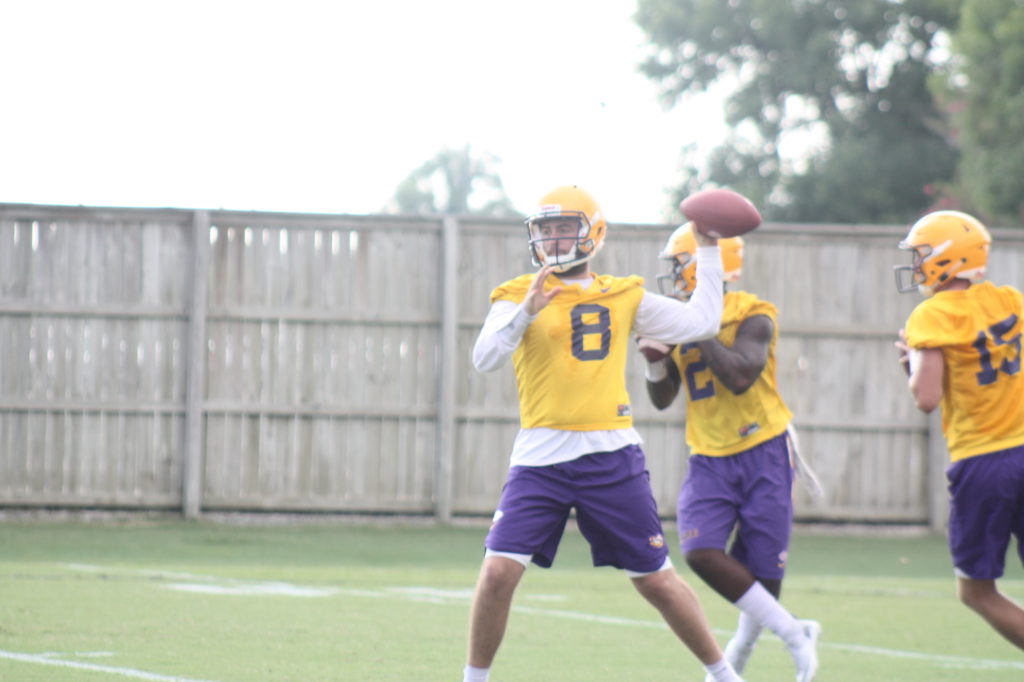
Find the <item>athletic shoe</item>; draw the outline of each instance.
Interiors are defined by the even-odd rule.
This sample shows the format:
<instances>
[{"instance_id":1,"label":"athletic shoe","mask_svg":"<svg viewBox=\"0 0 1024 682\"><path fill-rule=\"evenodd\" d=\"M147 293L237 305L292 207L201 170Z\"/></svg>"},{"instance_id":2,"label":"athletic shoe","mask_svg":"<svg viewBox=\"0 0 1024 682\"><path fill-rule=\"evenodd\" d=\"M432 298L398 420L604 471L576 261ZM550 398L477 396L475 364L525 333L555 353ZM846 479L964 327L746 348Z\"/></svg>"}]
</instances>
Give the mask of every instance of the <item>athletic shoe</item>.
<instances>
[{"instance_id":1,"label":"athletic shoe","mask_svg":"<svg viewBox=\"0 0 1024 682\"><path fill-rule=\"evenodd\" d=\"M812 620L799 620L804 636L797 644L789 647L790 652L796 664L797 671L796 682L812 682L818 669L817 642L822 628L819 622Z\"/></svg>"}]
</instances>

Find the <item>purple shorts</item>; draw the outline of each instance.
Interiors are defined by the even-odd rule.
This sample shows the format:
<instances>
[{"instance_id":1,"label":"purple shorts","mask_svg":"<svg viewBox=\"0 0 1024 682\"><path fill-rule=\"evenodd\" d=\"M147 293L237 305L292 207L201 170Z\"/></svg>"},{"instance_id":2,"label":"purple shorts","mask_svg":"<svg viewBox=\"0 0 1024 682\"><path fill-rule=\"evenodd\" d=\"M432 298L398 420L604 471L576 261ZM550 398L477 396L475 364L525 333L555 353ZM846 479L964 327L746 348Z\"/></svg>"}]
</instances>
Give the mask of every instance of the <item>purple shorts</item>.
<instances>
[{"instance_id":1,"label":"purple shorts","mask_svg":"<svg viewBox=\"0 0 1024 682\"><path fill-rule=\"evenodd\" d=\"M729 553L747 567L755 577L762 579L781 579L784 575L793 516L792 489L793 473L786 435L783 434L740 453L719 457L695 454L690 456L688 470L678 500L677 519L681 550L685 554L694 549L713 548L725 551L730 536L736 529L736 536Z\"/></svg>"},{"instance_id":2,"label":"purple shorts","mask_svg":"<svg viewBox=\"0 0 1024 682\"><path fill-rule=\"evenodd\" d=\"M484 543L489 550L532 555L533 562L545 568L552 565L571 510L575 506L577 526L590 545L594 566L608 565L640 573L654 572L662 567L668 555L668 551L650 484L643 451L638 445L631 445L616 451L589 454L572 461L549 466L534 467L514 466L510 470L491 529Z\"/></svg>"},{"instance_id":3,"label":"purple shorts","mask_svg":"<svg viewBox=\"0 0 1024 682\"><path fill-rule=\"evenodd\" d=\"M1020 545L1024 534L1024 445L956 461L949 466L946 473L950 495L950 512L948 541L954 566L958 575L979 580L993 580L1002 576L1011 535L1016 536L1018 553L1024 563L1024 548Z\"/></svg>"}]
</instances>

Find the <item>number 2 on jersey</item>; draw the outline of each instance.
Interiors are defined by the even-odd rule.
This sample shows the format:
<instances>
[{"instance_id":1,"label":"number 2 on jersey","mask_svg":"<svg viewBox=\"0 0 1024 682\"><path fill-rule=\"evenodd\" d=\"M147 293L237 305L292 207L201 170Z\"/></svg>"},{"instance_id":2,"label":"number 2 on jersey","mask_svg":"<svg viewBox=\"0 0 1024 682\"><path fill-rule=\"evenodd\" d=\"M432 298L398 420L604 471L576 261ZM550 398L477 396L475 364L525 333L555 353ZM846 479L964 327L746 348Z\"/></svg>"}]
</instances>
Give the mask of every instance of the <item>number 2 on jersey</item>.
<instances>
[{"instance_id":1,"label":"number 2 on jersey","mask_svg":"<svg viewBox=\"0 0 1024 682\"><path fill-rule=\"evenodd\" d=\"M709 368L704 359L700 359L687 364L685 370L685 377L688 391L691 401L695 401L711 397L715 395L715 389L713 381L709 378L704 385L697 386L697 374ZM680 350L681 355L686 353L689 349L699 347L695 344L686 344Z\"/></svg>"},{"instance_id":2,"label":"number 2 on jersey","mask_svg":"<svg viewBox=\"0 0 1024 682\"><path fill-rule=\"evenodd\" d=\"M1014 329L1018 319L1016 313L1000 322L990 326L987 331L979 331L976 339L972 345L979 351L981 370L975 374L979 385L988 385L994 383L998 378L998 372L1002 371L1008 375L1015 375L1020 369L1021 336L1019 332L1011 338L1005 339L1005 335ZM1015 351L1015 355L1012 359L1004 358L997 369L992 363L992 357L988 342L989 334L995 346L1011 345Z\"/></svg>"}]
</instances>

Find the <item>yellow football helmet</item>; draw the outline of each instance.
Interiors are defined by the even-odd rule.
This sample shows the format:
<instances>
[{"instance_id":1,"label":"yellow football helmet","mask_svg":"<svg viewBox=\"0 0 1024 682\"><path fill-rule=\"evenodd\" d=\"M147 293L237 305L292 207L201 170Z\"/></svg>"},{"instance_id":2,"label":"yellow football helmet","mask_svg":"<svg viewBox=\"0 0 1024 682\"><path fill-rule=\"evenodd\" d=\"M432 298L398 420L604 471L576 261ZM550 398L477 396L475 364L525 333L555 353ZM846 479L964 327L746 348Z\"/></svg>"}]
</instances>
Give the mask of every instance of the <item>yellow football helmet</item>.
<instances>
[{"instance_id":1,"label":"yellow football helmet","mask_svg":"<svg viewBox=\"0 0 1024 682\"><path fill-rule=\"evenodd\" d=\"M931 296L937 287L957 277L972 282L981 281L985 276L991 236L985 226L973 216L958 211L944 210L930 213L919 219L911 228L905 239L899 243L899 248L912 251L912 265L895 266L896 285L901 294L917 290L925 296Z\"/></svg>"},{"instance_id":2,"label":"yellow football helmet","mask_svg":"<svg viewBox=\"0 0 1024 682\"><path fill-rule=\"evenodd\" d=\"M529 247L535 265L553 264L555 272L561 273L593 258L604 245L607 228L607 224L599 206L591 195L575 185L557 187L540 198L538 211L525 220L528 230ZM562 254L559 242L564 242L571 237L556 236L544 229L545 224L567 219L577 222L578 226L572 238L576 243L566 252Z\"/></svg>"},{"instance_id":3,"label":"yellow football helmet","mask_svg":"<svg viewBox=\"0 0 1024 682\"><path fill-rule=\"evenodd\" d=\"M685 300L691 296L696 285L696 257L697 243L693 233L693 222L688 222L674 231L658 257L672 261L671 273L656 276L660 293ZM718 239L724 273L723 282L738 282L742 273L744 241L741 237Z\"/></svg>"}]
</instances>

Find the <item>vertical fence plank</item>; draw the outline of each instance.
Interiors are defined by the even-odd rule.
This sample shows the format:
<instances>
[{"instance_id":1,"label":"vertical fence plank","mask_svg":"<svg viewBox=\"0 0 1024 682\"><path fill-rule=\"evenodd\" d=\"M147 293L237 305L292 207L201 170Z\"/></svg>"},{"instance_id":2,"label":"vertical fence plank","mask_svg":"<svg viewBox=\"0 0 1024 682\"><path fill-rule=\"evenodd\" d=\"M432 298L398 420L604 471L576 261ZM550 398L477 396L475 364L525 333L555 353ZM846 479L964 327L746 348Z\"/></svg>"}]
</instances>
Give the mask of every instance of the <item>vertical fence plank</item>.
<instances>
[{"instance_id":1,"label":"vertical fence plank","mask_svg":"<svg viewBox=\"0 0 1024 682\"><path fill-rule=\"evenodd\" d=\"M188 270L192 285L188 314L189 333L188 338L185 419L186 438L182 474L182 512L188 519L200 516L202 502L203 444L205 373L207 350L207 325L208 269L210 242L210 217L207 211L198 210L193 213L191 266Z\"/></svg>"},{"instance_id":2,"label":"vertical fence plank","mask_svg":"<svg viewBox=\"0 0 1024 682\"><path fill-rule=\"evenodd\" d=\"M438 389L437 439L435 456L437 463L435 478L435 516L441 523L449 523L452 518L452 477L454 454L454 430L457 334L457 325L459 313L457 290L458 241L459 225L454 217L446 216L443 222L443 237L441 250L442 294Z\"/></svg>"},{"instance_id":3,"label":"vertical fence plank","mask_svg":"<svg viewBox=\"0 0 1024 682\"><path fill-rule=\"evenodd\" d=\"M945 472L950 460L942 430L940 411L936 410L928 416L928 434L926 455L929 498L928 503L928 518L929 526L937 531L945 527L948 519L948 501L949 497Z\"/></svg>"}]
</instances>

